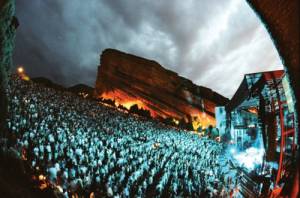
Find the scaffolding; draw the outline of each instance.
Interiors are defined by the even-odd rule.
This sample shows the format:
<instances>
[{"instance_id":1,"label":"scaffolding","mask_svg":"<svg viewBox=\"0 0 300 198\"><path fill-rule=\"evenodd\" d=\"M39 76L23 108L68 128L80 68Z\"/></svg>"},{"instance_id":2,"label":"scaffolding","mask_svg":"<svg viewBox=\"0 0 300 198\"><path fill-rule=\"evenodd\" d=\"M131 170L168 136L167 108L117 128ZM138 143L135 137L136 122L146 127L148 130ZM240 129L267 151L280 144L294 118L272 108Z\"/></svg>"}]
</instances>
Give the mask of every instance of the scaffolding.
<instances>
[{"instance_id":1,"label":"scaffolding","mask_svg":"<svg viewBox=\"0 0 300 198\"><path fill-rule=\"evenodd\" d=\"M290 175L295 165L295 153L298 146L296 143L298 138L295 133L295 125L293 103L291 96L289 87L283 70L278 70L274 71L264 72L258 73L246 74L240 86L230 102L226 105L227 121L227 131L231 131L231 136L233 137L233 141L240 150L246 149L249 145L245 145L249 140L249 134L255 137L261 137L263 143L263 147L265 151L264 161L257 171L260 179L256 183L261 186L260 194L265 190L270 197L275 197L282 189ZM271 183L266 186L266 179ZM250 189L244 189L244 192L248 192Z\"/></svg>"}]
</instances>

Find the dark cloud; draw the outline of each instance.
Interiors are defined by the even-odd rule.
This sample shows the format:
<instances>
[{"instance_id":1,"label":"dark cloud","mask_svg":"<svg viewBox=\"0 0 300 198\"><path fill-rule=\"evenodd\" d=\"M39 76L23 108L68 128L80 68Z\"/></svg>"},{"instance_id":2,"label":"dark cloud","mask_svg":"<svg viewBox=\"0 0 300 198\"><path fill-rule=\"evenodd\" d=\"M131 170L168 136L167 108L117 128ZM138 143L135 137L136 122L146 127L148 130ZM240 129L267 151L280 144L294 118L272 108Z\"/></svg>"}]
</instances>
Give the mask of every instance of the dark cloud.
<instances>
[{"instance_id":1,"label":"dark cloud","mask_svg":"<svg viewBox=\"0 0 300 198\"><path fill-rule=\"evenodd\" d=\"M232 96L239 85L244 73L281 68L281 62L268 34L255 14L243 0L230 0L226 1L212 0L188 0L184 1L176 0L153 1L149 0L128 1L120 0L89 0L85 1L79 0L16 0L17 6L16 11L21 25L18 30L14 60L15 65L24 65L30 76L45 76L57 82L62 83L67 86L78 83L86 83L93 86L96 78L97 66L99 62L99 54L106 48L114 48L158 61L167 68L175 71L201 85L209 87L228 97Z\"/></svg>"}]
</instances>

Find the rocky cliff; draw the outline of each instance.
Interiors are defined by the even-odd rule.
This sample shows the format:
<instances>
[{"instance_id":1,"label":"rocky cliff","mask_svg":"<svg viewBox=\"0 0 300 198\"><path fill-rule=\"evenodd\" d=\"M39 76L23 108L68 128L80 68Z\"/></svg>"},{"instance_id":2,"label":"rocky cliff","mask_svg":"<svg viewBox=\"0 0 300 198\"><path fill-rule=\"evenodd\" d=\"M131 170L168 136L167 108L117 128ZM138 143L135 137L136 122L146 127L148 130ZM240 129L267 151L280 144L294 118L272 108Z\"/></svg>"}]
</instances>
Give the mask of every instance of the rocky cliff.
<instances>
[{"instance_id":1,"label":"rocky cliff","mask_svg":"<svg viewBox=\"0 0 300 198\"><path fill-rule=\"evenodd\" d=\"M8 79L8 75L10 71L10 68L12 64L12 55L14 47L14 42L16 30L17 26L19 25L16 17L14 17L15 11L15 0L0 0L0 138L5 136L5 124L7 115L8 107L8 101L6 92Z\"/></svg>"},{"instance_id":2,"label":"rocky cliff","mask_svg":"<svg viewBox=\"0 0 300 198\"><path fill-rule=\"evenodd\" d=\"M150 111L153 117L172 117L178 120L183 118L195 121L199 125L205 127L209 124L215 125L214 112L215 106L227 103L228 99L209 89L204 87L195 85L191 81L180 76L176 73L166 69L156 62L112 49L105 49L100 58L100 64L96 81L95 90L95 97L115 100L117 105L121 104L127 108L134 104L138 104L138 106Z\"/></svg>"}]
</instances>

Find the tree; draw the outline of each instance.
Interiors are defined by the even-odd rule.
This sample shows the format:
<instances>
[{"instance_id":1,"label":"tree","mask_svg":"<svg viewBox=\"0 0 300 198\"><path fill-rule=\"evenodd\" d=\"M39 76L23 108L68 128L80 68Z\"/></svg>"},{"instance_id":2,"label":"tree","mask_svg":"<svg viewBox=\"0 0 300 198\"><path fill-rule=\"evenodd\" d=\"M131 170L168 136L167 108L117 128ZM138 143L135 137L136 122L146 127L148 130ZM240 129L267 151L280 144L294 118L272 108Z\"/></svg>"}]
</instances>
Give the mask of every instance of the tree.
<instances>
[{"instance_id":1,"label":"tree","mask_svg":"<svg viewBox=\"0 0 300 198\"><path fill-rule=\"evenodd\" d=\"M125 110L123 111L127 111L129 110L122 105L120 103L118 106L118 109Z\"/></svg>"},{"instance_id":2,"label":"tree","mask_svg":"<svg viewBox=\"0 0 300 198\"><path fill-rule=\"evenodd\" d=\"M129 110L130 113L138 114L139 109L137 104L135 104L131 106Z\"/></svg>"},{"instance_id":3,"label":"tree","mask_svg":"<svg viewBox=\"0 0 300 198\"><path fill-rule=\"evenodd\" d=\"M151 118L151 114L150 111L142 108L140 109L139 110L139 114L144 117Z\"/></svg>"}]
</instances>

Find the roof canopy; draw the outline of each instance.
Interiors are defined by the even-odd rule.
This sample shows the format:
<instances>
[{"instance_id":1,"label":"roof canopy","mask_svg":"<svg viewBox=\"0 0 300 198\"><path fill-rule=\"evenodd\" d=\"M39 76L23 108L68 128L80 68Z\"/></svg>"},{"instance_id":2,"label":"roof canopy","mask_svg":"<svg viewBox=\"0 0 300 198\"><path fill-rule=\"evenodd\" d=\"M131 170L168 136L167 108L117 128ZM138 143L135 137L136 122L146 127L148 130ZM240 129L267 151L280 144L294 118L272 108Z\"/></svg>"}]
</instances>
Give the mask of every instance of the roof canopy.
<instances>
[{"instance_id":1,"label":"roof canopy","mask_svg":"<svg viewBox=\"0 0 300 198\"><path fill-rule=\"evenodd\" d=\"M283 78L284 72L283 70L274 70L276 71L271 71L256 73L246 74L243 79L243 80L240 85L236 92L232 98L226 106L226 112L230 112L234 109L243 104L247 106L250 106L254 104L257 99L257 93L260 93L265 86L265 85L269 85L270 86L273 82L277 82Z\"/></svg>"}]
</instances>

